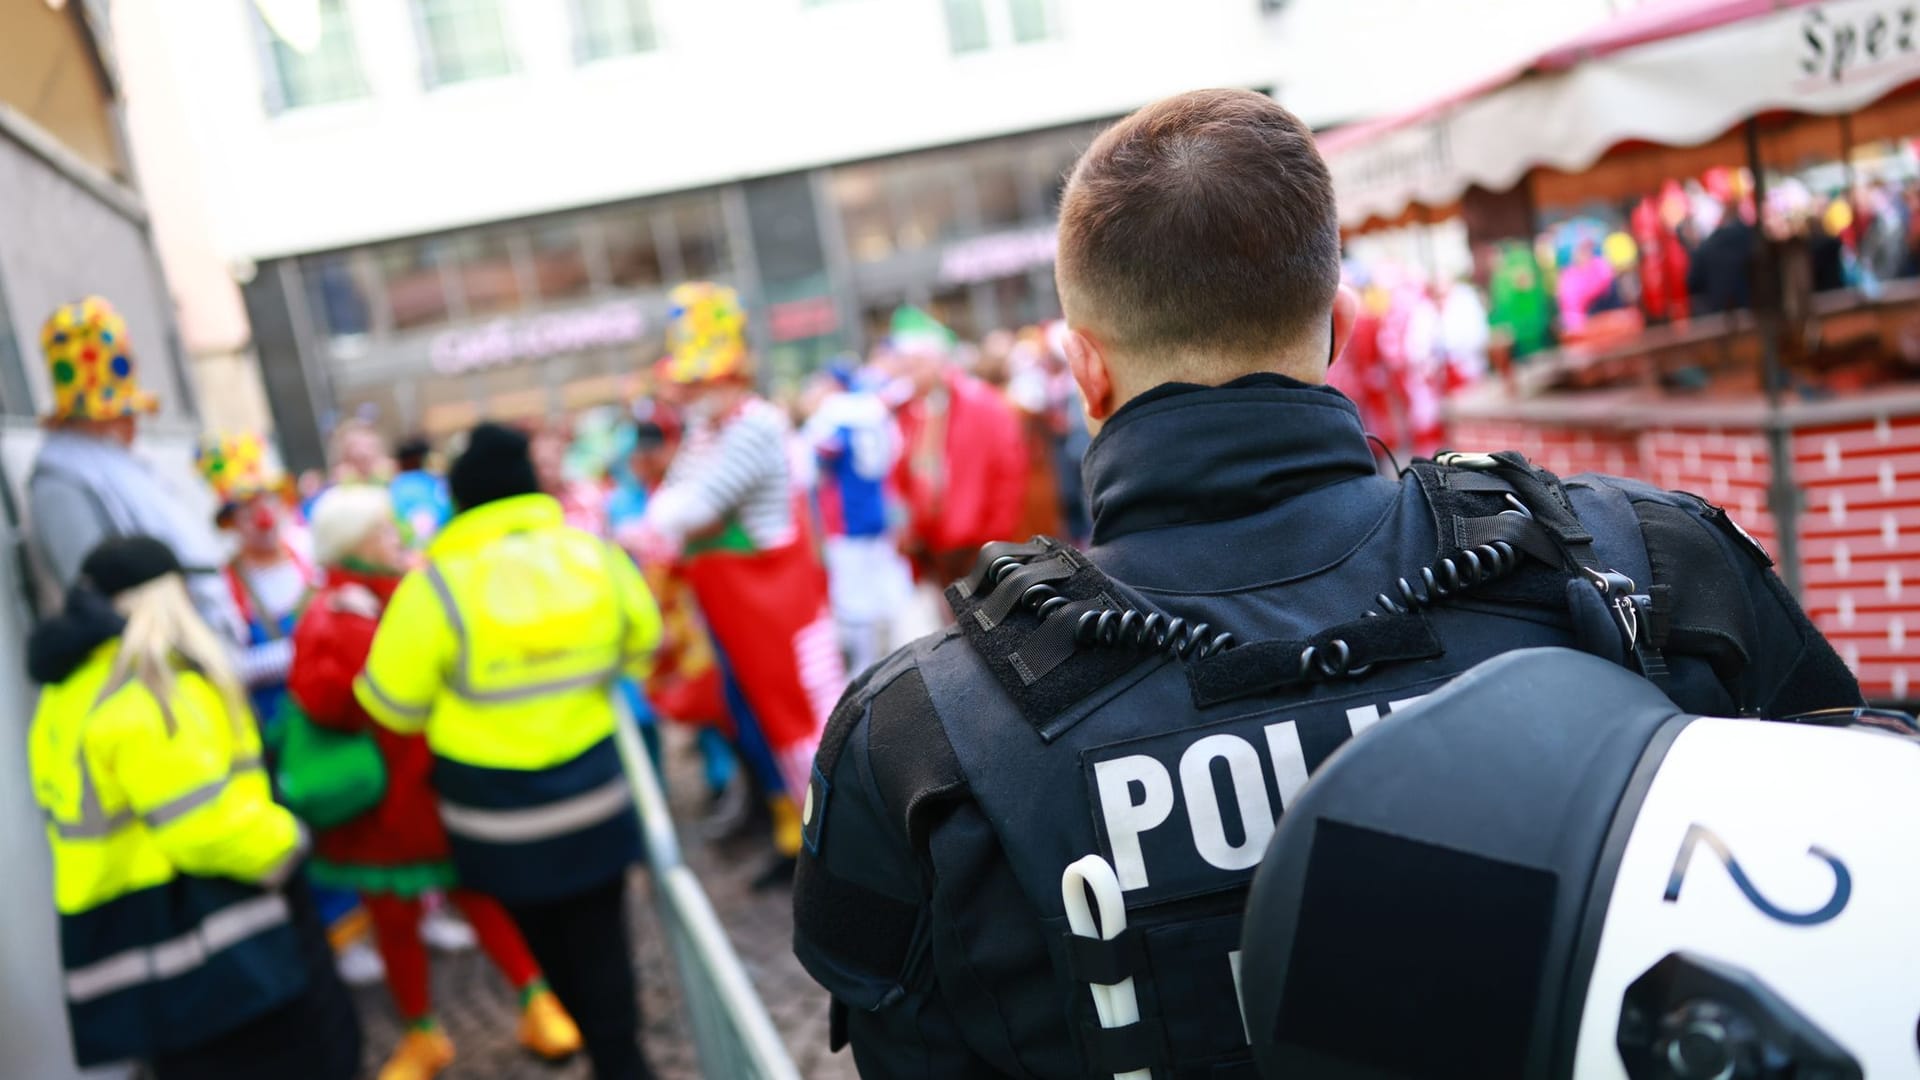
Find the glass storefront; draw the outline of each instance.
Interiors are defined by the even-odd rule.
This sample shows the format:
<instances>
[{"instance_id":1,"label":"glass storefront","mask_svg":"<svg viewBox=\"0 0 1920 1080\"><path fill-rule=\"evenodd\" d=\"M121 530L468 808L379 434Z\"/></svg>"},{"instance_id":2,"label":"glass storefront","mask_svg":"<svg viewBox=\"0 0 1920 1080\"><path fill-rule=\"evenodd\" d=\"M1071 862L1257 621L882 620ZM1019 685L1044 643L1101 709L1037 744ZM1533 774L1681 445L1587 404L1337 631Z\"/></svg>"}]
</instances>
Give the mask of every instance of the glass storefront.
<instances>
[{"instance_id":1,"label":"glass storefront","mask_svg":"<svg viewBox=\"0 0 1920 1080\"><path fill-rule=\"evenodd\" d=\"M709 279L747 286L764 383L773 391L793 387L838 353L863 351L884 336L893 310L903 302L922 305L966 339L1058 316L1052 277L1054 222L1066 172L1099 129L1083 125L636 201L302 256L296 260L311 327L325 355L300 361L326 363L336 401L310 405L318 416L363 415L393 435L419 430L438 435L463 429L484 416L536 419L619 400L631 391L637 375L661 354L666 290L679 281ZM744 251L754 253L751 267L737 264Z\"/></svg>"}]
</instances>

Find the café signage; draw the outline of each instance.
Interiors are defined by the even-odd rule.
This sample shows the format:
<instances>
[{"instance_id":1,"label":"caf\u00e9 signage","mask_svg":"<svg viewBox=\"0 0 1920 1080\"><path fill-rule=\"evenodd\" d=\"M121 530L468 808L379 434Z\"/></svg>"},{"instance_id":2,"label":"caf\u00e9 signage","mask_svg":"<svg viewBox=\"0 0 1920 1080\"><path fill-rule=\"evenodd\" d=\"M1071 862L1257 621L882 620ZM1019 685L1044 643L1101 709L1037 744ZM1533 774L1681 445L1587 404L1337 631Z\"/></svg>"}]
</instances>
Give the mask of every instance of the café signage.
<instances>
[{"instance_id":1,"label":"caf\u00e9 signage","mask_svg":"<svg viewBox=\"0 0 1920 1080\"><path fill-rule=\"evenodd\" d=\"M429 359L434 370L446 376L578 352L627 345L639 341L647 330L647 318L640 302L622 301L594 307L525 317L497 319L477 327L448 330L435 335L429 343Z\"/></svg>"},{"instance_id":2,"label":"caf\u00e9 signage","mask_svg":"<svg viewBox=\"0 0 1920 1080\"><path fill-rule=\"evenodd\" d=\"M990 235L952 245L943 252L939 268L939 280L945 284L968 284L1016 275L1054 262L1057 245L1057 230L1052 226Z\"/></svg>"}]
</instances>

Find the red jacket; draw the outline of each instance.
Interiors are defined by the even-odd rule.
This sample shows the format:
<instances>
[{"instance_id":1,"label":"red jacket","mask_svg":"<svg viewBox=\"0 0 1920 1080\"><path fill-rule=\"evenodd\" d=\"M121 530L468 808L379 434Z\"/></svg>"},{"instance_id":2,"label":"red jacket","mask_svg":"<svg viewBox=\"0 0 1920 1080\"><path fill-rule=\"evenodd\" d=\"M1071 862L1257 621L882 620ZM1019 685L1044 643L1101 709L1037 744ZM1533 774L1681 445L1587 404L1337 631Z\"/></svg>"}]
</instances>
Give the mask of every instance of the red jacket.
<instances>
[{"instance_id":1,"label":"red jacket","mask_svg":"<svg viewBox=\"0 0 1920 1080\"><path fill-rule=\"evenodd\" d=\"M394 866L447 860L450 854L429 780L432 759L424 735L399 735L374 723L356 701L351 684L364 667L380 616L402 578L360 574L338 568L328 568L324 586L307 607L294 631L294 658L289 675L289 690L315 724L338 731L371 731L387 767L387 791L374 810L317 836L315 854L331 862L346 865Z\"/></svg>"},{"instance_id":2,"label":"red jacket","mask_svg":"<svg viewBox=\"0 0 1920 1080\"><path fill-rule=\"evenodd\" d=\"M906 404L899 414L904 450L894 476L909 511L908 539L931 553L971 551L990 541L1028 539L1012 535L1020 520L1027 479L1027 451L1020 423L1012 407L988 385L955 369L946 374L947 403L944 415L929 409L925 395ZM944 440L938 440L935 425L945 422Z\"/></svg>"}]
</instances>

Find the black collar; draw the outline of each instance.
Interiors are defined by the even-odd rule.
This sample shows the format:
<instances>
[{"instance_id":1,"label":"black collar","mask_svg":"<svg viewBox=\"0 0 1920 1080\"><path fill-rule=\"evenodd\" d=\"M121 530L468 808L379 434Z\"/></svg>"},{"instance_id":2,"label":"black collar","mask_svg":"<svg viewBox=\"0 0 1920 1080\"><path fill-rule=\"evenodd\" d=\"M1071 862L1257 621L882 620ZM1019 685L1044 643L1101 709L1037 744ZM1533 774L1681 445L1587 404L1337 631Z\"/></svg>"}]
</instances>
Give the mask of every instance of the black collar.
<instances>
[{"instance_id":1,"label":"black collar","mask_svg":"<svg viewBox=\"0 0 1920 1080\"><path fill-rule=\"evenodd\" d=\"M1179 524L1230 519L1257 512L1287 498L1335 482L1375 474L1375 463L1355 406L1337 390L1265 373L1246 376L1216 388L1176 382L1160 386L1121 406L1090 445L1083 468L1094 521L1093 540L1097 545L1136 531Z\"/></svg>"}]
</instances>

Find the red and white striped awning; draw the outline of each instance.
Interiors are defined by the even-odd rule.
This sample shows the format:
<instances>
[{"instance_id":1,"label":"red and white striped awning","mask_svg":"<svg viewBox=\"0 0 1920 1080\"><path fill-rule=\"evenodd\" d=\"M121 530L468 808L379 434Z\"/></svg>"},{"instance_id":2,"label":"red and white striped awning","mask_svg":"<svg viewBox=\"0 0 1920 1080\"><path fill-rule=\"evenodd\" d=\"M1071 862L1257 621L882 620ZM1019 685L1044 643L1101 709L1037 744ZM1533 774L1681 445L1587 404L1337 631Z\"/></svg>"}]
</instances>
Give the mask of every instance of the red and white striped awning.
<instances>
[{"instance_id":1,"label":"red and white striped awning","mask_svg":"<svg viewBox=\"0 0 1920 1080\"><path fill-rule=\"evenodd\" d=\"M1778 112L1831 115L1853 112L1920 78L1920 3L1899 0L1672 0L1645 7L1485 81L1406 113L1339 129L1321 137L1321 147L1332 170L1344 225L1400 215L1409 205L1446 206L1474 185L1497 192L1512 188L1532 169L1546 167L1572 172L1589 168L1613 147L1635 142L1684 147L1709 142L1749 117Z\"/></svg>"}]
</instances>

